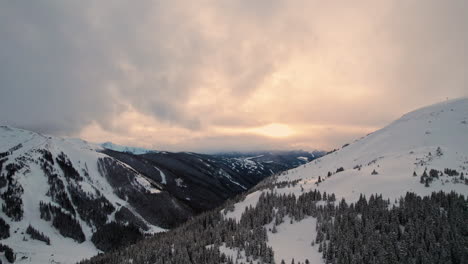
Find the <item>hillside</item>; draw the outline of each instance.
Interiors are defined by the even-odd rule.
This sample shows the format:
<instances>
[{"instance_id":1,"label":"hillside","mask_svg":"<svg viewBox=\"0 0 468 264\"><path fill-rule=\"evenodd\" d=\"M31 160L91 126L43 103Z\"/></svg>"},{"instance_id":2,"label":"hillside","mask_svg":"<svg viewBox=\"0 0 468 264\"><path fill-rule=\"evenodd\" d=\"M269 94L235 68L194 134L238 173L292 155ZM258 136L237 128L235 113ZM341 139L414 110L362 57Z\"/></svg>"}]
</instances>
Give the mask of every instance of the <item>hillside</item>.
<instances>
[{"instance_id":1,"label":"hillside","mask_svg":"<svg viewBox=\"0 0 468 264\"><path fill-rule=\"evenodd\" d=\"M440 190L468 193L467 185L457 177L452 177L442 172L446 169L455 170L457 175L468 174L468 100L463 98L426 107L406 114L386 127L357 140L339 150L307 164L283 173L275 178L275 182L284 182L297 183L295 187L287 187L277 190L282 193L301 193L301 185L304 190L315 189L334 193L350 202L356 201L362 193L368 195L378 193L391 199L397 198L409 191L424 195ZM429 188L425 186L426 179L421 185L421 178L425 170L429 176L431 169L438 170L440 177L428 180Z\"/></svg>"},{"instance_id":2,"label":"hillside","mask_svg":"<svg viewBox=\"0 0 468 264\"><path fill-rule=\"evenodd\" d=\"M159 152L155 151L138 155L126 152L118 152L106 149L102 152L130 166L141 174L145 175L160 186L160 188L168 192L173 196L187 204L197 213L220 206L225 200L249 189L266 177L306 163L305 159L297 159L307 154L292 151L270 154L267 158L261 159L257 156L249 156L227 157L220 155L209 155L190 152L180 152L176 153L164 151ZM313 160L315 156L310 155L308 159ZM316 153L317 158L322 153Z\"/></svg>"},{"instance_id":3,"label":"hillside","mask_svg":"<svg viewBox=\"0 0 468 264\"><path fill-rule=\"evenodd\" d=\"M138 173L128 166L99 152L101 147L79 140L65 139L53 137L15 128L0 127L0 150L2 158L0 162L2 210L0 217L9 227L1 231L6 234L2 238L1 243L10 247L15 251L17 259L23 258L36 263L47 263L52 260L62 262L72 262L84 256L91 256L99 252L91 241L93 234L114 222L124 225L131 224L139 227L146 232L156 232L164 230L164 218L189 216L190 208L159 189L145 176ZM49 242L34 240L26 232L29 225L43 234Z\"/></svg>"},{"instance_id":4,"label":"hillside","mask_svg":"<svg viewBox=\"0 0 468 264\"><path fill-rule=\"evenodd\" d=\"M276 185L273 191L277 194L299 194L316 189L322 192L333 193L338 201L343 198L348 202L357 202L362 194L369 198L372 194L381 194L383 198L393 202L411 192L422 196L429 195L434 191L455 192L468 196L468 99L464 98L433 105L408 113L384 128L357 140L341 149L305 165L285 172L269 181L268 185ZM280 253L274 258L278 261L282 259L289 260L295 255L309 256L309 259L320 259L315 253L310 251L309 243L314 234L305 237L300 231L296 236L293 232L280 232L286 235L278 243L272 242L273 250ZM227 213L227 217L239 219L245 208L250 205L255 206L261 194L268 192L268 188L250 193L245 200L237 204L232 212ZM291 252L282 248L290 243L296 244L295 248L307 249L307 251ZM295 225L291 226L285 225L284 229L295 229ZM309 226L311 230L315 229L312 222Z\"/></svg>"},{"instance_id":5,"label":"hillside","mask_svg":"<svg viewBox=\"0 0 468 264\"><path fill-rule=\"evenodd\" d=\"M248 193L226 204L224 209L204 214L165 234L158 235L117 253L100 256L83 263L123 263L129 261L133 263L189 263L193 262L214 263L466 263L468 259L468 201L466 197L468 189L468 100L464 98L432 105L409 113L389 125L315 161L264 180Z\"/></svg>"},{"instance_id":6,"label":"hillside","mask_svg":"<svg viewBox=\"0 0 468 264\"><path fill-rule=\"evenodd\" d=\"M333 192L349 201L356 201L361 193L369 195L376 192L380 193L389 198L399 197L410 191L424 195L434 191L441 190L448 191L452 190L467 194L467 186L461 181L442 172L447 168L457 171L457 175L468 172L468 99L461 99L453 101L445 102L411 112L384 128L354 142L342 149L309 164L302 168L291 170L288 174L278 179L280 181L285 179L291 181L299 179L305 188L313 186L320 175L325 181L319 184L318 189L329 192ZM441 176L429 181L430 189L420 183L421 177L425 170L429 174L431 169L438 170ZM343 168L342 172L337 173L338 168ZM333 176L328 177L329 171ZM373 175L374 170L377 174Z\"/></svg>"}]
</instances>

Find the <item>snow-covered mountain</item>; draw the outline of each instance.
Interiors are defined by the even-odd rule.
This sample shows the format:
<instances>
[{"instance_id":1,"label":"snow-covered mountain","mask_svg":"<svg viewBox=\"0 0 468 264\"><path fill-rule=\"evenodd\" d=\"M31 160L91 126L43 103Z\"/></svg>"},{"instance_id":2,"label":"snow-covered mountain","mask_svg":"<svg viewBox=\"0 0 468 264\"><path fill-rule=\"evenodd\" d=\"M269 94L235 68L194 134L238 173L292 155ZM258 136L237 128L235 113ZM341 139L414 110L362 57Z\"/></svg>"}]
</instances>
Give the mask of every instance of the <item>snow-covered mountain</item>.
<instances>
[{"instance_id":1,"label":"snow-covered mountain","mask_svg":"<svg viewBox=\"0 0 468 264\"><path fill-rule=\"evenodd\" d=\"M327 153L324 151L318 151L318 150L310 152L301 150L291 150L289 151L268 151L246 152L238 152L220 153L212 155L223 159L232 169L245 174L257 174L262 171L271 171L273 175L274 172L283 171L297 167L322 156Z\"/></svg>"},{"instance_id":2,"label":"snow-covered mountain","mask_svg":"<svg viewBox=\"0 0 468 264\"><path fill-rule=\"evenodd\" d=\"M369 197L373 194L381 194L383 198L392 201L404 196L408 191L422 196L429 195L434 191L455 192L468 196L468 98L462 98L433 105L408 113L384 128L359 139L336 151L297 168L284 172L268 180L267 186L273 185L275 194L294 194L298 196L305 192L317 189L322 192L335 194L338 201L344 198L348 202L357 202L362 194ZM274 234L269 232L269 245L273 248L277 264L283 259L288 263L296 256L296 261L308 259L312 263L324 263L317 245L313 251L309 244L316 237L315 230L316 221L311 217L291 225L287 220L276 228L280 231ZM226 216L239 220L246 207L256 205L261 194L269 192L269 188L258 188L261 189L247 195L245 199L235 205L233 210L228 212Z\"/></svg>"},{"instance_id":3,"label":"snow-covered mountain","mask_svg":"<svg viewBox=\"0 0 468 264\"><path fill-rule=\"evenodd\" d=\"M182 227L172 230L163 236L156 236L123 251L96 257L85 263L148 263L164 263L164 259L172 259L174 263L295 263L468 263L466 228L468 221L468 126L468 97L432 105L409 113L382 129L344 146L340 149L304 165L266 179L244 195L226 204L224 209L214 211L195 218Z\"/></svg>"},{"instance_id":4,"label":"snow-covered mountain","mask_svg":"<svg viewBox=\"0 0 468 264\"><path fill-rule=\"evenodd\" d=\"M262 162L239 158L239 165L229 158L185 152L178 153L147 151L128 147L111 147L123 152L108 149L109 145L102 146L77 139L55 137L2 125L0 132L0 200L2 207L0 214L0 243L15 251L17 262L50 263L71 263L117 247L133 243L142 237L141 232L154 233L179 225L195 215L220 205L227 199L247 190L269 175L297 166L297 162ZM7 261L0 253L0 261ZM245 163L251 165L246 172ZM0 252L6 251L0 245Z\"/></svg>"},{"instance_id":5,"label":"snow-covered mountain","mask_svg":"<svg viewBox=\"0 0 468 264\"><path fill-rule=\"evenodd\" d=\"M421 195L426 195L438 190L451 191L468 194L468 186L457 177L453 177L443 173L445 169L450 169L468 176L468 99L464 98L445 102L423 108L406 114L386 127L355 141L341 149L305 165L289 171L278 177L276 181L299 181L295 188L283 188L281 192L300 192L300 184L305 189L317 189L333 193L351 202L357 201L361 193L369 196L374 193L379 193L388 198L394 199L404 195L408 191L414 192ZM426 187L426 180L421 184L421 177L425 171L429 175L431 169L439 171L440 177L433 179L429 179ZM320 175L321 182L317 183Z\"/></svg>"},{"instance_id":6,"label":"snow-covered mountain","mask_svg":"<svg viewBox=\"0 0 468 264\"><path fill-rule=\"evenodd\" d=\"M157 151L144 148L134 147L126 146L115 144L111 142L107 142L100 144L103 148L120 152L126 152L138 155L140 154L144 154L153 152L157 152Z\"/></svg>"},{"instance_id":7,"label":"snow-covered mountain","mask_svg":"<svg viewBox=\"0 0 468 264\"><path fill-rule=\"evenodd\" d=\"M125 226L130 223L148 232L157 232L163 230L160 226L162 221L156 217L147 217L151 215L182 216L189 214L183 208L188 207L174 198L163 194L162 190L148 178L127 165L101 153L102 147L75 139L66 139L43 135L25 130L8 127L0 127L0 186L2 209L0 213L0 221L5 223L2 227L3 236L0 242L14 250L19 262L23 257L27 262L48 263L53 260L63 263L70 263L86 256L92 256L99 252L91 241L93 234L108 227L112 221ZM29 226L44 234L49 242L34 240L26 232ZM137 205L144 201L154 203L154 207ZM173 204L178 206L162 206L157 204Z\"/></svg>"}]
</instances>

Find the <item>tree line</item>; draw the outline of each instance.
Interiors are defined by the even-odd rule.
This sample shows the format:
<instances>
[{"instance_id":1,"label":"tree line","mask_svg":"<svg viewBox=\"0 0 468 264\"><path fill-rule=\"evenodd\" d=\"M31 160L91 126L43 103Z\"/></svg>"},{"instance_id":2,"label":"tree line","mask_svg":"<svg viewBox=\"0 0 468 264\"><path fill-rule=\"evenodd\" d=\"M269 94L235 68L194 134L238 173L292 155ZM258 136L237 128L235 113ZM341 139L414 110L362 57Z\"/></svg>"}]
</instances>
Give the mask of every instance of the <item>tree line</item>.
<instances>
[{"instance_id":1,"label":"tree line","mask_svg":"<svg viewBox=\"0 0 468 264\"><path fill-rule=\"evenodd\" d=\"M142 263L168 264L189 263L248 263L254 259L262 263L274 263L274 251L268 244L268 232L264 226L274 222L273 228L282 223L287 215L293 221L299 221L307 217L315 217L318 224L303 232L316 232L316 237L310 242L311 246L310 250L318 250L312 246L317 244L326 264L389 263L449 263L460 264L468 262L468 201L463 195L439 192L423 198L413 193L408 193L393 204L379 195L372 195L367 199L363 194L356 203L348 204L345 200L335 201L335 195L315 190L301 194L297 197L293 194L278 194L272 190L262 193L256 206L247 207L238 221L224 217L220 210L211 211L194 218L178 228L165 233L158 234L129 247L83 261L82 264L129 263L137 264ZM247 259L241 261L238 256L227 256L218 249L222 245L244 251ZM295 261L307 263L301 256L297 256Z\"/></svg>"}]
</instances>

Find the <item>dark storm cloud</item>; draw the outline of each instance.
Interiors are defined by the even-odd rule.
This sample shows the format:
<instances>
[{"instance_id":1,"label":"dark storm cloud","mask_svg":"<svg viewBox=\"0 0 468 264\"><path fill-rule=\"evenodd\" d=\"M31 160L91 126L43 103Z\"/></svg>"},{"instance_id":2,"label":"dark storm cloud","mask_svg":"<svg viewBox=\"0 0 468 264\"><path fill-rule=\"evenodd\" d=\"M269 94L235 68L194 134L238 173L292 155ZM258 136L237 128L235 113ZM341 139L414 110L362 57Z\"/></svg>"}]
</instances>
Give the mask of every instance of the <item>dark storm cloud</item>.
<instances>
[{"instance_id":1,"label":"dark storm cloud","mask_svg":"<svg viewBox=\"0 0 468 264\"><path fill-rule=\"evenodd\" d=\"M114 1L107 6L99 6L91 1L76 2L48 1L23 2L19 1L9 1L0 3L0 56L1 104L0 119L4 123L50 133L67 133L76 132L89 122L95 120L105 127L109 126L108 120L115 118L128 103L160 118L182 123L186 122L188 126L196 127L198 122L184 116L179 107L189 93L191 74L179 74L171 79L168 72L175 67L190 67L189 57L185 62L166 49L176 50L176 45L167 48L163 42L159 48L157 40L144 44L146 36L156 34L162 38L171 31L170 25L151 27L145 24L148 15L143 1L137 5ZM144 78L134 83L129 73L122 70L120 63L136 65L134 70ZM153 74L158 77L146 78L147 74ZM143 27L146 32L139 32ZM190 50L196 53L196 49Z\"/></svg>"},{"instance_id":2,"label":"dark storm cloud","mask_svg":"<svg viewBox=\"0 0 468 264\"><path fill-rule=\"evenodd\" d=\"M2 109L0 119L5 123L52 133L65 133L76 132L91 121L96 121L106 128L112 130L110 119L116 118L126 105L165 121L196 130L201 126L198 116L186 109L186 104L195 89L203 85L204 78L202 71L208 68L219 74L229 75L229 85L235 95L247 95L272 69L269 53L255 59L259 62L253 64L254 54L266 53L255 41L240 54L236 46L243 34L218 38L210 36L210 24L197 17L201 10L169 1L141 1L137 3L126 1L97 2L91 1L70 2L52 1L37 1L31 2L8 1L0 4L0 35L2 39L0 54L2 61L0 71L2 92L1 103Z\"/></svg>"},{"instance_id":3,"label":"dark storm cloud","mask_svg":"<svg viewBox=\"0 0 468 264\"><path fill-rule=\"evenodd\" d=\"M94 118L99 119L110 115L115 110L112 105L100 103L107 95L103 87L105 80L100 76L108 76L114 74L111 68L106 64L109 60L107 53L102 51L102 45L96 45L99 39L93 32L88 31L89 27L83 24L83 14L85 10L79 6L71 6L62 2L18 1L7 1L0 4L0 88L1 93L0 100L0 120L9 124L34 129L45 132L67 132L79 130L83 124ZM90 64L98 66L90 68Z\"/></svg>"}]
</instances>

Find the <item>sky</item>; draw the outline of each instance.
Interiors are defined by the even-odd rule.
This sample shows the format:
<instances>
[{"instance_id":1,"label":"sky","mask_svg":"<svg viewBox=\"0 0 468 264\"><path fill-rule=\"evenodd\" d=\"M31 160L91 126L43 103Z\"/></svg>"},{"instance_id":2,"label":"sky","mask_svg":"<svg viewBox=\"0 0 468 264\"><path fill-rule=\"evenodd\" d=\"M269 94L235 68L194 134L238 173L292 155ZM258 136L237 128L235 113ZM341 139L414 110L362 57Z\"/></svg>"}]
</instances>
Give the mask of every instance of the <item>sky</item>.
<instances>
[{"instance_id":1,"label":"sky","mask_svg":"<svg viewBox=\"0 0 468 264\"><path fill-rule=\"evenodd\" d=\"M163 150L204 152L279 149L333 149L380 128L407 112L432 103L468 95L468 0L319 1L315 0L215 0L181 1L177 0L129 1L118 0L92 1L37 0L33 1L0 1L0 124L8 125L59 136L78 137L94 142L112 141L119 144Z\"/></svg>"}]
</instances>

